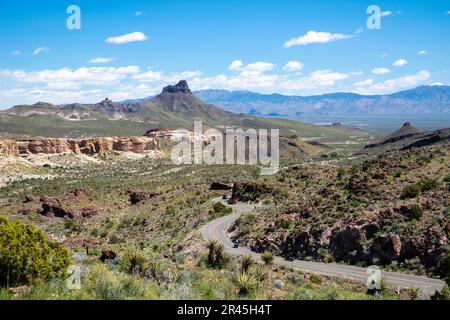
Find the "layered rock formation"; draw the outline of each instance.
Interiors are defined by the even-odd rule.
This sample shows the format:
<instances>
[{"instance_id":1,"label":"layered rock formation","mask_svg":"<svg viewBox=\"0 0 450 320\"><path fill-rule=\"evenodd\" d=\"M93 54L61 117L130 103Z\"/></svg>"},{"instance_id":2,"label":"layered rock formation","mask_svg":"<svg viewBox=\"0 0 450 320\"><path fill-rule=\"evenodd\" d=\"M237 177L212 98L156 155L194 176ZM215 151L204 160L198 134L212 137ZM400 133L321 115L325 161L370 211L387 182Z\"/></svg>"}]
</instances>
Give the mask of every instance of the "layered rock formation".
<instances>
[{"instance_id":1,"label":"layered rock formation","mask_svg":"<svg viewBox=\"0 0 450 320\"><path fill-rule=\"evenodd\" d=\"M79 139L55 138L48 138L24 140L0 139L0 154L25 157L34 154L60 154L64 153L85 154L94 154L112 151L134 152L140 154L152 150L159 150L159 139L148 137L130 137L126 138L110 137L99 137L101 138Z\"/></svg>"}]
</instances>

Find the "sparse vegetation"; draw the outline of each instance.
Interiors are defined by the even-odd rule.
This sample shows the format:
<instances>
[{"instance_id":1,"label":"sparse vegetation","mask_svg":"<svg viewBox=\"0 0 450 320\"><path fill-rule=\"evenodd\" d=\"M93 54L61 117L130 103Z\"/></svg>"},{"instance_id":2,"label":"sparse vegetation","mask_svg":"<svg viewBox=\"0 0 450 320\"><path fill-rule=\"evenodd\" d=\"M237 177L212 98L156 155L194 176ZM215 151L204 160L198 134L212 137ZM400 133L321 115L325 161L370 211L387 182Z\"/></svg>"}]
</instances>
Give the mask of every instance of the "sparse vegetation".
<instances>
[{"instance_id":1,"label":"sparse vegetation","mask_svg":"<svg viewBox=\"0 0 450 320\"><path fill-rule=\"evenodd\" d=\"M267 251L265 251L262 255L261 257L265 265L272 265L274 260L273 254L271 252Z\"/></svg>"},{"instance_id":2,"label":"sparse vegetation","mask_svg":"<svg viewBox=\"0 0 450 320\"><path fill-rule=\"evenodd\" d=\"M212 240L207 243L208 252L207 259L208 265L214 268L222 268L226 266L229 262L230 261L230 257L225 253L224 246L220 243L215 240Z\"/></svg>"}]
</instances>

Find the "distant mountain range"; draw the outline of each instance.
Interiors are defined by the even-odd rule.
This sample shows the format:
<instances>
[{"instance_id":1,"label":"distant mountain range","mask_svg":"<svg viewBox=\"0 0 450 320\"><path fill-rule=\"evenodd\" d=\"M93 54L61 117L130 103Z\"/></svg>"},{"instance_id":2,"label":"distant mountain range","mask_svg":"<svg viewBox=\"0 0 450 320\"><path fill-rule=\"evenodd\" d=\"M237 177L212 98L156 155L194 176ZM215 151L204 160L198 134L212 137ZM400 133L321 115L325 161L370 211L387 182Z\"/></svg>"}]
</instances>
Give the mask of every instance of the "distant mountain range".
<instances>
[{"instance_id":1,"label":"distant mountain range","mask_svg":"<svg viewBox=\"0 0 450 320\"><path fill-rule=\"evenodd\" d=\"M194 94L205 102L213 104L232 112L256 115L275 116L298 116L310 114L321 115L368 114L439 113L450 113L450 86L421 86L416 88L387 95L362 95L351 93L335 93L313 96L288 96L277 94L261 94L248 91L209 90L195 91Z\"/></svg>"},{"instance_id":2,"label":"distant mountain range","mask_svg":"<svg viewBox=\"0 0 450 320\"><path fill-rule=\"evenodd\" d=\"M226 127L279 129L282 134L296 134L302 138L315 137L334 139L346 139L355 134L342 130L312 125L290 120L267 118L233 113L204 102L192 93L186 81L181 81L177 84L166 86L158 96L138 102L125 102L119 103L106 99L96 104L81 104L55 105L41 101L32 105L19 105L6 110L0 111L0 136L27 137L39 136L48 137L69 137L74 138L98 136L126 136L141 135L149 129L164 128L175 129L182 128L191 130L194 120L202 120L205 128L210 127L222 128Z\"/></svg>"}]
</instances>

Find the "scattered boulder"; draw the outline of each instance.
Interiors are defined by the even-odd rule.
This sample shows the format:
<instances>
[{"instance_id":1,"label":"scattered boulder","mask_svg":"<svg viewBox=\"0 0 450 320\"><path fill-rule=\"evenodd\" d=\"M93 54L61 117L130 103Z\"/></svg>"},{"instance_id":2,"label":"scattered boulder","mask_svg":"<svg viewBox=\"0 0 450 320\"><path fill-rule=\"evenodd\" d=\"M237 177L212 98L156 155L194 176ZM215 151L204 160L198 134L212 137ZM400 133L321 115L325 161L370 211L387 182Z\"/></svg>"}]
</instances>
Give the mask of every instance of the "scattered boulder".
<instances>
[{"instance_id":1,"label":"scattered boulder","mask_svg":"<svg viewBox=\"0 0 450 320\"><path fill-rule=\"evenodd\" d=\"M62 206L61 202L58 198L45 196L40 198L40 200L42 204L42 209L41 214L45 215L46 216L52 216L60 218L76 218L81 216L81 212L77 210L67 209Z\"/></svg>"},{"instance_id":2,"label":"scattered boulder","mask_svg":"<svg viewBox=\"0 0 450 320\"><path fill-rule=\"evenodd\" d=\"M284 282L283 281L279 279L275 279L274 282L274 284L275 288L279 289L283 289L285 286Z\"/></svg>"},{"instance_id":3,"label":"scattered boulder","mask_svg":"<svg viewBox=\"0 0 450 320\"><path fill-rule=\"evenodd\" d=\"M342 229L341 229L334 233L330 239L330 252L336 260L341 260L346 261L350 263L355 263L358 261L366 260L364 258L365 252L364 243L366 240L366 235L364 230L361 226L349 225Z\"/></svg>"},{"instance_id":4,"label":"scattered boulder","mask_svg":"<svg viewBox=\"0 0 450 320\"><path fill-rule=\"evenodd\" d=\"M394 234L390 234L386 235L382 235L374 239L373 243L371 247L372 259L378 260L382 264L388 264L395 260L399 259L401 252L402 245L401 240L399 236Z\"/></svg>"},{"instance_id":5,"label":"scattered boulder","mask_svg":"<svg viewBox=\"0 0 450 320\"><path fill-rule=\"evenodd\" d=\"M81 209L81 213L83 217L91 217L99 214L101 208L95 205L90 205Z\"/></svg>"},{"instance_id":6,"label":"scattered boulder","mask_svg":"<svg viewBox=\"0 0 450 320\"><path fill-rule=\"evenodd\" d=\"M223 190L221 191L231 190L233 189L233 185L232 184L228 184L216 181L212 182L212 183L210 187L210 190Z\"/></svg>"},{"instance_id":7,"label":"scattered boulder","mask_svg":"<svg viewBox=\"0 0 450 320\"><path fill-rule=\"evenodd\" d=\"M237 182L239 183L234 183L233 187L232 196L231 198L237 201L248 202L253 202L258 200L264 195L268 195L273 194L274 191L272 187L265 184L260 184L253 182Z\"/></svg>"},{"instance_id":8,"label":"scattered boulder","mask_svg":"<svg viewBox=\"0 0 450 320\"><path fill-rule=\"evenodd\" d=\"M102 252L102 254L100 258L101 261L104 262L107 260L113 260L117 257L117 253L114 251L110 249L103 249Z\"/></svg>"},{"instance_id":9,"label":"scattered boulder","mask_svg":"<svg viewBox=\"0 0 450 320\"><path fill-rule=\"evenodd\" d=\"M148 200L160 195L160 193L153 192L149 191L129 191L130 200L130 204L135 205L143 201Z\"/></svg>"},{"instance_id":10,"label":"scattered boulder","mask_svg":"<svg viewBox=\"0 0 450 320\"><path fill-rule=\"evenodd\" d=\"M28 194L30 195L26 195L25 198L24 203L34 202L36 199L32 194Z\"/></svg>"}]
</instances>

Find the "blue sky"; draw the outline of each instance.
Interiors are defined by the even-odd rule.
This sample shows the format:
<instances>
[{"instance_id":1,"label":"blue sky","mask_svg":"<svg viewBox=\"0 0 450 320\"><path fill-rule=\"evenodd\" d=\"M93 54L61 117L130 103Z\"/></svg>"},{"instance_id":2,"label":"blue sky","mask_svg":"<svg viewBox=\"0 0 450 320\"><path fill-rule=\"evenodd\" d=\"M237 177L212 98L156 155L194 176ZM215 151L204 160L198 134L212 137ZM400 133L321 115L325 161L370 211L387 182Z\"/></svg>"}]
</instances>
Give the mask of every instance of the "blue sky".
<instances>
[{"instance_id":1,"label":"blue sky","mask_svg":"<svg viewBox=\"0 0 450 320\"><path fill-rule=\"evenodd\" d=\"M357 0L335 1L293 1L183 0L121 1L115 0L43 1L0 0L0 109L17 104L47 101L54 103L95 102L107 96L114 100L143 97L158 93L164 85L186 78L194 90L210 88L303 95L343 91L371 94L389 93L425 84L450 84L450 40L450 2L446 0L416 1L367 1ZM366 25L367 7L373 3L381 8L381 29L369 30ZM81 11L81 30L69 30L66 25L67 9L71 5L78 5Z\"/></svg>"}]
</instances>

